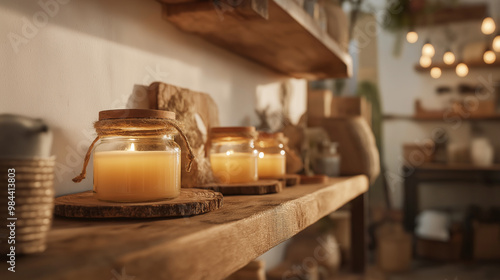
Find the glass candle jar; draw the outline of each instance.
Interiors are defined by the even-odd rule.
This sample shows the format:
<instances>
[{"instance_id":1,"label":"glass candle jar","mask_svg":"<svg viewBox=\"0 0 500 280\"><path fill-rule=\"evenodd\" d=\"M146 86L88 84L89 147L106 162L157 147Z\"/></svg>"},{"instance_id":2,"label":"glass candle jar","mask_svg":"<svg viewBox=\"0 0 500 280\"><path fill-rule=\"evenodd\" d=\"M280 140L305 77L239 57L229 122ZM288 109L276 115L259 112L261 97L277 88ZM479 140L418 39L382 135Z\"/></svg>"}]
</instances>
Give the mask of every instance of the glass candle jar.
<instances>
[{"instance_id":1,"label":"glass candle jar","mask_svg":"<svg viewBox=\"0 0 500 280\"><path fill-rule=\"evenodd\" d=\"M257 140L256 145L258 152L258 170L259 178L272 178L283 177L286 172L286 157L283 144L281 141L284 137L282 133L270 133L260 132Z\"/></svg>"},{"instance_id":2,"label":"glass candle jar","mask_svg":"<svg viewBox=\"0 0 500 280\"><path fill-rule=\"evenodd\" d=\"M256 132L254 127L216 127L211 129L210 134L210 163L215 177L219 182L228 184L235 183L246 183L258 180L257 165L257 151L254 145L254 140Z\"/></svg>"},{"instance_id":3,"label":"glass candle jar","mask_svg":"<svg viewBox=\"0 0 500 280\"><path fill-rule=\"evenodd\" d=\"M119 202L140 202L161 200L175 198L180 194L180 177L181 169L180 148L174 141L175 130L166 128L164 123L160 121L166 119L175 120L175 113L166 111L134 109L130 110L120 110L100 111L99 116L99 121L108 131L100 139L100 143L95 147L93 163L94 177L94 195L100 200Z\"/></svg>"}]
</instances>

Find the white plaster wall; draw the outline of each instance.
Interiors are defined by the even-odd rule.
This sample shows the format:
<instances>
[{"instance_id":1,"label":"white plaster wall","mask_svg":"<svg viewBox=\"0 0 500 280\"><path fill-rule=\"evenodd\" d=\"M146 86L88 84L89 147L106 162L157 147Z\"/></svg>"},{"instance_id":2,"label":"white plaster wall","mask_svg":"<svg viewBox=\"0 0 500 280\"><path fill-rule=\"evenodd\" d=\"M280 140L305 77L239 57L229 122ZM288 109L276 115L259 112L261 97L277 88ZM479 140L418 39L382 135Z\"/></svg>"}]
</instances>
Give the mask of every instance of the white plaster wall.
<instances>
[{"instance_id":1,"label":"white plaster wall","mask_svg":"<svg viewBox=\"0 0 500 280\"><path fill-rule=\"evenodd\" d=\"M43 118L51 127L55 133L53 150L58 162L56 185L57 196L92 189L92 165L89 169L88 179L79 184L74 184L70 179L79 173L86 148L94 136L92 122L96 120L100 110L130 107L131 103L143 103L141 94L131 97L135 85L147 85L156 80L209 93L218 105L222 125L255 124L256 120L254 113L256 102L255 94L257 86L283 81L286 77L206 42L195 36L180 32L171 24L161 19L161 5L153 0L141 1L131 0L51 0L31 1L1 0L0 5L0 113L11 113ZM294 97L294 113L300 115L305 109L305 82L298 81ZM45 3L50 8L45 10L39 3Z\"/></svg>"}]
</instances>

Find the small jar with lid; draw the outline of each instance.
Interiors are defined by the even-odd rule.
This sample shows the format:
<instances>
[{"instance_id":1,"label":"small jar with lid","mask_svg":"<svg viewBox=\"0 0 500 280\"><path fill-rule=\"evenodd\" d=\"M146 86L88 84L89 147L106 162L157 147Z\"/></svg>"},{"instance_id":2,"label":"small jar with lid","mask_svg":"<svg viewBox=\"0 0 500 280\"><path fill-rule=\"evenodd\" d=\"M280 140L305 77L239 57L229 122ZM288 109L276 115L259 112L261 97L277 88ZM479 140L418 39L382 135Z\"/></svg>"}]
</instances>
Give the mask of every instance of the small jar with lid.
<instances>
[{"instance_id":1,"label":"small jar with lid","mask_svg":"<svg viewBox=\"0 0 500 280\"><path fill-rule=\"evenodd\" d=\"M258 152L258 168L259 178L266 179L275 178L279 178L284 176L286 172L286 156L283 141L284 137L281 132L277 133L273 133L259 132L258 141L257 139L256 145Z\"/></svg>"},{"instance_id":2,"label":"small jar with lid","mask_svg":"<svg viewBox=\"0 0 500 280\"><path fill-rule=\"evenodd\" d=\"M340 172L341 157L337 151L338 143L326 140L321 144L321 148L313 163L313 169L316 174L326 175L330 177L335 177L339 176Z\"/></svg>"},{"instance_id":3,"label":"small jar with lid","mask_svg":"<svg viewBox=\"0 0 500 280\"><path fill-rule=\"evenodd\" d=\"M94 124L101 141L95 146L93 163L94 177L94 195L100 200L118 202L137 202L154 201L174 198L179 196L181 184L180 179L181 169L180 148L173 139L177 131L169 125L169 120L175 120L175 113L166 111L154 110L128 109L103 111L99 112L99 121Z\"/></svg>"},{"instance_id":4,"label":"small jar with lid","mask_svg":"<svg viewBox=\"0 0 500 280\"><path fill-rule=\"evenodd\" d=\"M217 181L221 183L232 184L253 182L258 180L257 161L257 151L255 148L254 143L256 132L254 127L213 127L210 132L210 161L213 173Z\"/></svg>"}]
</instances>

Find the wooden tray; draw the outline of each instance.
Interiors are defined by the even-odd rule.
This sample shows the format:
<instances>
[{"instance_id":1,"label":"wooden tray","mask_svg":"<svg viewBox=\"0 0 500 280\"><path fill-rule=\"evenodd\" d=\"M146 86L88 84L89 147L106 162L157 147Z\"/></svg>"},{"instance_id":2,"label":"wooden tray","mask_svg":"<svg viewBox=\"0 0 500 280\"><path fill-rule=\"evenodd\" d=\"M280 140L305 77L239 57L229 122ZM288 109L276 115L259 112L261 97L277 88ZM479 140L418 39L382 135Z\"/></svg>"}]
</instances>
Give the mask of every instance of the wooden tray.
<instances>
[{"instance_id":1,"label":"wooden tray","mask_svg":"<svg viewBox=\"0 0 500 280\"><path fill-rule=\"evenodd\" d=\"M268 179L273 180L278 180L284 182L286 187L290 187L292 186L299 185L300 183L301 176L297 174L287 174L281 177L272 178L268 178Z\"/></svg>"},{"instance_id":2,"label":"wooden tray","mask_svg":"<svg viewBox=\"0 0 500 280\"><path fill-rule=\"evenodd\" d=\"M303 184L320 184L325 183L327 182L329 177L325 175L315 175L309 176L301 175L300 178L300 183Z\"/></svg>"},{"instance_id":3,"label":"wooden tray","mask_svg":"<svg viewBox=\"0 0 500 280\"><path fill-rule=\"evenodd\" d=\"M59 216L75 218L147 218L170 217L180 217L197 215L209 212L221 208L223 203L223 197L221 193L208 190L192 189L181 188L180 196L174 199L162 201L137 203L122 203L101 201L94 198L92 191L85 192L63 196L56 198L55 203L54 214Z\"/></svg>"},{"instance_id":4,"label":"wooden tray","mask_svg":"<svg viewBox=\"0 0 500 280\"><path fill-rule=\"evenodd\" d=\"M224 195L258 195L276 193L280 192L283 188L284 183L277 180L261 180L249 183L229 184L225 184L215 183L195 187L197 188L216 191L221 193Z\"/></svg>"}]
</instances>

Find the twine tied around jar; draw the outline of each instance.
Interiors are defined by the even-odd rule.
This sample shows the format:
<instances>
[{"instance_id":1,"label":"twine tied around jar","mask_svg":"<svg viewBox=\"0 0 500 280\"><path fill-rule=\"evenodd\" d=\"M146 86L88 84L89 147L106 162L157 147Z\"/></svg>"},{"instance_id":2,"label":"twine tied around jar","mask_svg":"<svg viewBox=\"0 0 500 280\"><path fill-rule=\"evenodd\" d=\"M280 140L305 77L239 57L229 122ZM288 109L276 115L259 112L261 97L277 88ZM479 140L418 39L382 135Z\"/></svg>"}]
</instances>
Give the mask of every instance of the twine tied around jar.
<instances>
[{"instance_id":1,"label":"twine tied around jar","mask_svg":"<svg viewBox=\"0 0 500 280\"><path fill-rule=\"evenodd\" d=\"M97 136L89 147L85 157L82 170L79 175L72 179L73 182L77 183L82 181L86 176L86 169L94 146L102 137L109 136L157 136L175 133L177 130L185 143L188 150L187 158L186 171L190 173L193 161L195 158L191 147L186 136L176 121L172 119L144 118L130 118L128 119L108 119L100 120L94 123L94 127L97 133Z\"/></svg>"}]
</instances>

